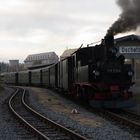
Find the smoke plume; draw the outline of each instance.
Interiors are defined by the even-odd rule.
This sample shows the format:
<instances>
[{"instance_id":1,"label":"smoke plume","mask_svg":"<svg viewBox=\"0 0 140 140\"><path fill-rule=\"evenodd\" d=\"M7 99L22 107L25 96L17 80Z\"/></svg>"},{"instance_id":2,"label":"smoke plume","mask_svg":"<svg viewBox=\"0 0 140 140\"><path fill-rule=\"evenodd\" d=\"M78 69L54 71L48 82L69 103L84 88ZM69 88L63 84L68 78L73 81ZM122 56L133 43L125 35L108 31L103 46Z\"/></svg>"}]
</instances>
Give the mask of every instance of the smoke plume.
<instances>
[{"instance_id":1,"label":"smoke plume","mask_svg":"<svg viewBox=\"0 0 140 140\"><path fill-rule=\"evenodd\" d=\"M117 4L119 5L122 10L122 12L118 20L114 22L110 28L109 29L107 34L113 34L115 35L119 33L122 33L134 30L137 30L138 26L139 28L140 22L140 0L117 0Z\"/></svg>"}]
</instances>

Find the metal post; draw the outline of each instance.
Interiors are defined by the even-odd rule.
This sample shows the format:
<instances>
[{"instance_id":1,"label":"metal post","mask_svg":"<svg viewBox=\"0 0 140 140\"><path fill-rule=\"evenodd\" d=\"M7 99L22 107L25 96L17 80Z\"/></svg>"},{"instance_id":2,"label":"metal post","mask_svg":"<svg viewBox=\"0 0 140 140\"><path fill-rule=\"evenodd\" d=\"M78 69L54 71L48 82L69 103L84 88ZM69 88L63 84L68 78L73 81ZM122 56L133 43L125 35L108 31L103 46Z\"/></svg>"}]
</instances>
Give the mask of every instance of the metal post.
<instances>
[{"instance_id":1,"label":"metal post","mask_svg":"<svg viewBox=\"0 0 140 140\"><path fill-rule=\"evenodd\" d=\"M136 65L135 60L136 59L132 58L132 67L134 70L134 75L133 80L137 80L136 75L137 75L136 72Z\"/></svg>"}]
</instances>

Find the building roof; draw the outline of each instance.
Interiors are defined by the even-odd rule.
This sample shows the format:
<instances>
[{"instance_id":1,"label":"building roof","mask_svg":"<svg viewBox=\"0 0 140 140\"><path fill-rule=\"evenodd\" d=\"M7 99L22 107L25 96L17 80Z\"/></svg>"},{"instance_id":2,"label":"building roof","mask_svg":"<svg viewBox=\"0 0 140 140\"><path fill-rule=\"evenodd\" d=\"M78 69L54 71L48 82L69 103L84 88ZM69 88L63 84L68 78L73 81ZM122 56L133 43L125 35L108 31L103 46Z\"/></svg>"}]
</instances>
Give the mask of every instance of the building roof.
<instances>
[{"instance_id":1,"label":"building roof","mask_svg":"<svg viewBox=\"0 0 140 140\"><path fill-rule=\"evenodd\" d=\"M76 51L77 51L77 48L73 49L67 49L64 51L60 57L61 60L67 57L68 57Z\"/></svg>"},{"instance_id":2,"label":"building roof","mask_svg":"<svg viewBox=\"0 0 140 140\"><path fill-rule=\"evenodd\" d=\"M140 36L132 34L133 35L130 35L122 37L115 39L115 42L119 42L129 40L139 40L140 42Z\"/></svg>"},{"instance_id":3,"label":"building roof","mask_svg":"<svg viewBox=\"0 0 140 140\"><path fill-rule=\"evenodd\" d=\"M58 57L55 52L47 52L43 53L35 54L28 55L24 62L32 61L41 60L49 59L50 60L54 59L58 59Z\"/></svg>"}]
</instances>

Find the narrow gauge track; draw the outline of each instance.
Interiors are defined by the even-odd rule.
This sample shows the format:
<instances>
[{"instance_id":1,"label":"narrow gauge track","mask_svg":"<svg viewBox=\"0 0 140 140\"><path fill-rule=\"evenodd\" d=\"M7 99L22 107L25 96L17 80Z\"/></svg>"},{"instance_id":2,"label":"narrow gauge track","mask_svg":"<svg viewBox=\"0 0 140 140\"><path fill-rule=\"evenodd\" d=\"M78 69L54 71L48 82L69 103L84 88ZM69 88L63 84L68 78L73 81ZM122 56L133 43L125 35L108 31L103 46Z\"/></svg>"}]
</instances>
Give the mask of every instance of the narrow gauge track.
<instances>
[{"instance_id":1,"label":"narrow gauge track","mask_svg":"<svg viewBox=\"0 0 140 140\"><path fill-rule=\"evenodd\" d=\"M86 138L63 126L43 116L28 106L25 102L25 96L26 90L24 89L17 89L15 93L12 96L9 101L9 107L10 109L18 119L20 119L24 124L26 126L32 130L31 132L33 132L37 135L39 139L54 140L86 140Z\"/></svg>"},{"instance_id":2,"label":"narrow gauge track","mask_svg":"<svg viewBox=\"0 0 140 140\"><path fill-rule=\"evenodd\" d=\"M128 126L132 128L134 128L134 129L139 131L140 129L140 115L138 114L136 114L132 112L126 110L122 110L112 111L107 110L103 111L100 112L104 112L102 113L108 116L108 117L114 120L118 121L122 124Z\"/></svg>"}]
</instances>

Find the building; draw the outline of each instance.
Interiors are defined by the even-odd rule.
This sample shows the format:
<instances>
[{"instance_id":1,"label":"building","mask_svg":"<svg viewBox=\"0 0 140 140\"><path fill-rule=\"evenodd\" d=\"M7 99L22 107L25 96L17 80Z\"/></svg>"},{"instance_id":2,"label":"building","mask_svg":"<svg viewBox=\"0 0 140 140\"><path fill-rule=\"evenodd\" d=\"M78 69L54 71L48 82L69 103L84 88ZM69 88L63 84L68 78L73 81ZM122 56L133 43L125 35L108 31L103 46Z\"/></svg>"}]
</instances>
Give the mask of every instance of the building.
<instances>
[{"instance_id":1,"label":"building","mask_svg":"<svg viewBox=\"0 0 140 140\"><path fill-rule=\"evenodd\" d=\"M9 60L9 71L10 71L14 72L19 70L19 60Z\"/></svg>"},{"instance_id":2,"label":"building","mask_svg":"<svg viewBox=\"0 0 140 140\"><path fill-rule=\"evenodd\" d=\"M62 54L60 57L60 60L66 59L65 58L70 56L70 55L76 51L78 50L76 49L66 49Z\"/></svg>"},{"instance_id":3,"label":"building","mask_svg":"<svg viewBox=\"0 0 140 140\"><path fill-rule=\"evenodd\" d=\"M55 52L45 52L47 53L34 54L28 55L24 62L25 68L38 67L50 65L58 62L59 60L59 59Z\"/></svg>"},{"instance_id":4,"label":"building","mask_svg":"<svg viewBox=\"0 0 140 140\"><path fill-rule=\"evenodd\" d=\"M126 63L128 63L132 64L132 66L134 70L134 80L140 80L140 36L134 35L130 35L128 36L123 37L116 39L115 40L115 45L118 49L119 50L119 54L123 54L125 56L126 60L125 59Z\"/></svg>"},{"instance_id":5,"label":"building","mask_svg":"<svg viewBox=\"0 0 140 140\"><path fill-rule=\"evenodd\" d=\"M8 72L9 68L9 64L8 63L0 62L0 73L7 72Z\"/></svg>"},{"instance_id":6,"label":"building","mask_svg":"<svg viewBox=\"0 0 140 140\"><path fill-rule=\"evenodd\" d=\"M19 64L19 60L9 60L9 65L12 67L20 65Z\"/></svg>"}]
</instances>

